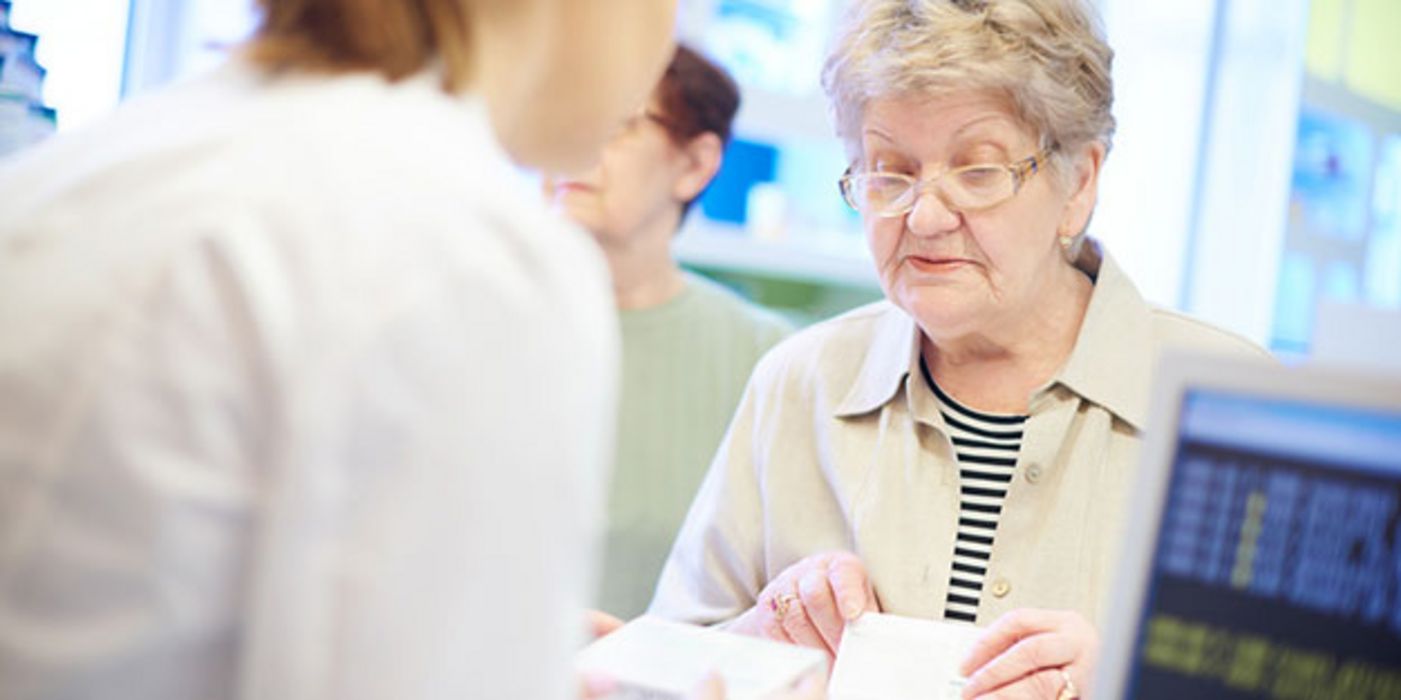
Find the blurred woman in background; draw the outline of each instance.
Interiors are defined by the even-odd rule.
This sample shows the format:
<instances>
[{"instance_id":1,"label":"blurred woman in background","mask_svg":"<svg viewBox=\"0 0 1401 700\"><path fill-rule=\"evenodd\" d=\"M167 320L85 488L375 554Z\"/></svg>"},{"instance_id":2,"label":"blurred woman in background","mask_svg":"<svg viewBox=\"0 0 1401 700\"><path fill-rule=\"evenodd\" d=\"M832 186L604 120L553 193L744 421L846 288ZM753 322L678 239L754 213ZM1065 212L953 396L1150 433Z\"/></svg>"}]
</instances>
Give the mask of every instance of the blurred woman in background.
<instances>
[{"instance_id":1,"label":"blurred woman in background","mask_svg":"<svg viewBox=\"0 0 1401 700\"><path fill-rule=\"evenodd\" d=\"M613 433L617 349L607 268L591 240L538 209L538 197L513 185L514 164L557 170L580 168L653 86L670 52L674 2L607 0L261 0L265 16L250 46L221 71L164 94L128 104L103 125L48 142L0 167L0 172L0 596L0 696L7 698L564 698L576 695L569 661L578 642L602 502L601 476Z\"/></svg>"},{"instance_id":2,"label":"blurred woman in background","mask_svg":"<svg viewBox=\"0 0 1401 700\"><path fill-rule=\"evenodd\" d=\"M681 270L670 248L685 215L717 175L740 101L739 89L724 70L687 46L679 46L645 106L626 120L600 152L596 165L573 177L547 180L547 191L566 214L589 231L601 246L609 263L622 329L622 374L616 466L613 470L599 608L628 619L644 612L651 598L658 576L687 509L732 416L755 362L792 329L784 320L703 277Z\"/></svg>"}]
</instances>

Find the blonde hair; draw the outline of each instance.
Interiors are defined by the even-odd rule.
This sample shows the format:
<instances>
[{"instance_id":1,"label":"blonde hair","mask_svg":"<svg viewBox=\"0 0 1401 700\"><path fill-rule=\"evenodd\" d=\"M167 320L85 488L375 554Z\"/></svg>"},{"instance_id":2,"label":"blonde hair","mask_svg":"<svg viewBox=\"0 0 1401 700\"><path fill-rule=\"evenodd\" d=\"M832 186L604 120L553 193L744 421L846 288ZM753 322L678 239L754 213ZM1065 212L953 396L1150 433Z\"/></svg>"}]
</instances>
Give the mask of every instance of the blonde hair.
<instances>
[{"instance_id":1,"label":"blonde hair","mask_svg":"<svg viewBox=\"0 0 1401 700\"><path fill-rule=\"evenodd\" d=\"M1018 117L1042 139L1042 146L1057 148L1053 162L1096 139L1109 149L1113 133L1111 64L1113 53L1104 39L1097 15L1083 0L853 0L823 70L823 86L831 100L838 131L849 147L856 147L863 109L874 98L899 95L936 96L954 91L985 90L1006 95Z\"/></svg>"},{"instance_id":2,"label":"blonde hair","mask_svg":"<svg viewBox=\"0 0 1401 700\"><path fill-rule=\"evenodd\" d=\"M306 70L328 72L370 70L395 80L417 73L436 60L442 64L444 89L455 92L463 90L469 81L471 68L470 11L480 0L257 0L264 17L246 52L255 63L270 71Z\"/></svg>"}]
</instances>

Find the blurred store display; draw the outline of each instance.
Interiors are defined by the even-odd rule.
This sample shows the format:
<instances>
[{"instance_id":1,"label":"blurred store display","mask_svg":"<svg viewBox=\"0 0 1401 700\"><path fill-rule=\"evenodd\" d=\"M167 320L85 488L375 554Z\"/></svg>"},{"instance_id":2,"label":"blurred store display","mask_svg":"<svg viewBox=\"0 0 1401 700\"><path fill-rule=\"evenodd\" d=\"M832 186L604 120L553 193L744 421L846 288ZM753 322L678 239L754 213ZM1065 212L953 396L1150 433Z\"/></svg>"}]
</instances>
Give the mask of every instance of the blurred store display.
<instances>
[{"instance_id":1,"label":"blurred store display","mask_svg":"<svg viewBox=\"0 0 1401 700\"><path fill-rule=\"evenodd\" d=\"M10 24L11 4L10 0L0 0L0 158L38 142L56 131L57 123L55 111L44 105L42 94L45 71L34 56L39 38L35 35L15 30Z\"/></svg>"},{"instance_id":2,"label":"blurred store display","mask_svg":"<svg viewBox=\"0 0 1401 700\"><path fill-rule=\"evenodd\" d=\"M842 201L835 183L847 165L843 147L835 135L819 80L826 45L843 2L839 0L711 0L693 3L682 19L681 36L727 68L742 87L743 101L735 126L736 136L726 153L724 166L677 241L676 254L685 265L721 280L760 302L780 308L798 323L830 315L880 295L857 217Z\"/></svg>"},{"instance_id":3,"label":"blurred store display","mask_svg":"<svg viewBox=\"0 0 1401 700\"><path fill-rule=\"evenodd\" d=\"M1310 5L1307 51L1284 243L1277 286L1271 347L1283 353L1326 359L1337 354L1339 334L1369 347L1354 330L1401 337L1401 328L1364 328L1368 324L1401 325L1401 79L1401 45L1394 42L1394 30L1401 25L1401 4L1390 0L1317 0ZM1395 354L1394 346L1375 349Z\"/></svg>"},{"instance_id":4,"label":"blurred store display","mask_svg":"<svg viewBox=\"0 0 1401 700\"><path fill-rule=\"evenodd\" d=\"M823 60L833 6L825 0L719 0L705 32L707 48L732 71L739 81L754 88L797 95L810 94L818 89L818 71L814 70Z\"/></svg>"}]
</instances>

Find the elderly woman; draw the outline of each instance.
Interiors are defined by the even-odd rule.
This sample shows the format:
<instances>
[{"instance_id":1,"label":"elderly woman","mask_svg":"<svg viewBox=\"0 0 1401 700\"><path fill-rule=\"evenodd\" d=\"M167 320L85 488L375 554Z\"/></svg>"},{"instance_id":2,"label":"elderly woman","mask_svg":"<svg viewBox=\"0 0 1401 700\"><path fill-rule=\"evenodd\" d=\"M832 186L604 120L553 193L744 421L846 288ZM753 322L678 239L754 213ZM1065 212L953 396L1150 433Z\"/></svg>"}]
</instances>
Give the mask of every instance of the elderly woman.
<instances>
[{"instance_id":1,"label":"elderly woman","mask_svg":"<svg viewBox=\"0 0 1401 700\"><path fill-rule=\"evenodd\" d=\"M1089 8L1077 0L864 0L854 4L827 63L824 80L853 163L840 185L848 202L860 211L886 300L816 326L781 344L760 363L662 575L652 612L834 651L846 621L866 610L990 625L964 664L967 697L1073 697L1091 678L1100 619L1141 437L1151 371L1157 355L1170 346L1241 355L1264 355L1247 341L1171 312L1150 307L1099 244L1084 238L1113 127L1110 51Z\"/></svg>"}]
</instances>

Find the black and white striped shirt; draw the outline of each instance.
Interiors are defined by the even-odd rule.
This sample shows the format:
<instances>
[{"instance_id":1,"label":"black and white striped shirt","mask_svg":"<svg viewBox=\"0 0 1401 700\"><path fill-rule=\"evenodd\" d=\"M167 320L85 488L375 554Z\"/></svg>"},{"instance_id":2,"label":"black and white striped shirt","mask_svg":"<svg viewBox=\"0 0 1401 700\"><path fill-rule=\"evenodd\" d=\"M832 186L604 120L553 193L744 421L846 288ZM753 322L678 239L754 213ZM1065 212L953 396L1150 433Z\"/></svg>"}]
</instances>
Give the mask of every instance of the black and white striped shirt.
<instances>
[{"instance_id":1,"label":"black and white striped shirt","mask_svg":"<svg viewBox=\"0 0 1401 700\"><path fill-rule=\"evenodd\" d=\"M960 469L960 506L950 582L945 609L945 619L971 622L975 621L992 546L1008 488L1014 473L1026 416L990 414L972 410L962 405L939 389L925 368L926 379L936 395L940 411L948 428Z\"/></svg>"}]
</instances>

